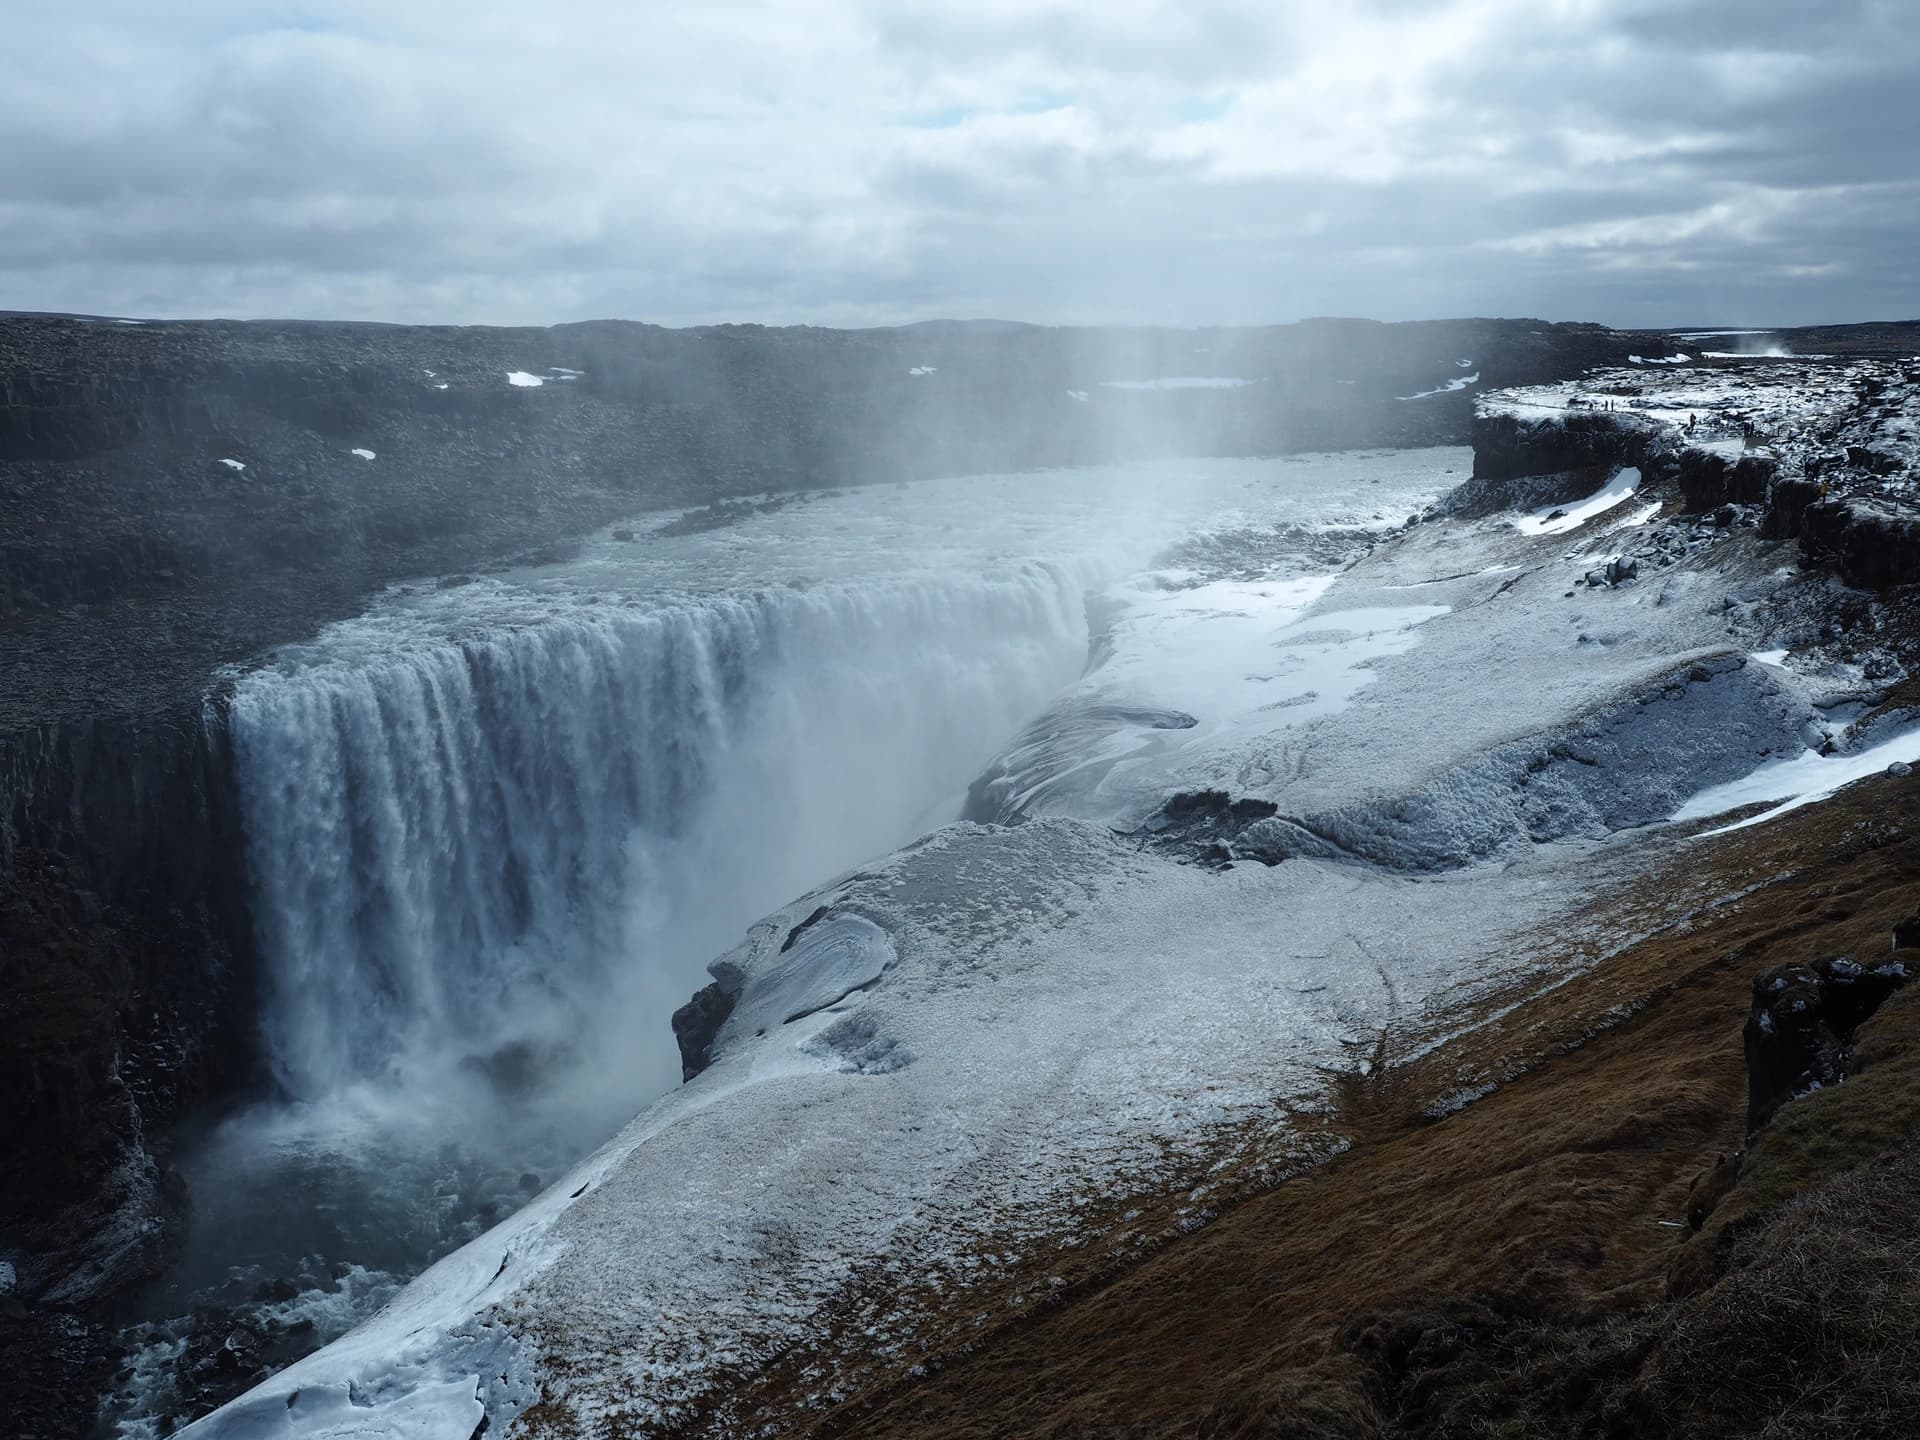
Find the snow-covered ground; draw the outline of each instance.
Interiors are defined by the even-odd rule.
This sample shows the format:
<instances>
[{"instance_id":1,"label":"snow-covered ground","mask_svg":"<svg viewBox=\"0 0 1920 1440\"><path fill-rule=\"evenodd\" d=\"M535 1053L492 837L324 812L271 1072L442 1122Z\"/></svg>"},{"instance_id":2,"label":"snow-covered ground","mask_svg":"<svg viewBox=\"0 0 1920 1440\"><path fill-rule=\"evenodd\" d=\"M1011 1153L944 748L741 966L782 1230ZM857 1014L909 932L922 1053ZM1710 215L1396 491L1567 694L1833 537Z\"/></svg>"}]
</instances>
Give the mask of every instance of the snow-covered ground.
<instances>
[{"instance_id":1,"label":"snow-covered ground","mask_svg":"<svg viewBox=\"0 0 1920 1440\"><path fill-rule=\"evenodd\" d=\"M1091 665L995 762L1003 802L1024 824L951 824L777 909L710 968L738 997L706 1070L649 1108L522 1211L428 1271L376 1318L191 1430L195 1437L400 1435L468 1440L483 1417L500 1434L535 1400L579 1429L660 1422L712 1401L773 1356L826 1344L829 1315L860 1312L862 1353L885 1354L911 1322L915 1296L965 1294L1004 1260L1086 1240L1075 1225L1088 1196L1146 1192L1204 1168L1226 1135L1266 1137L1283 1152L1285 1109L1317 1106L1326 1074L1372 1035L1539 954L1533 937L1551 927L1579 951L1579 915L1601 888L1670 862L1692 828L1664 822L1818 792L1920 749L1901 736L1846 761L1808 761L1829 679L1787 667L1763 616L1765 598L1800 580L1747 534L1688 543L1675 564L1614 583L1582 583L1633 537L1693 524L1632 504L1641 477L1625 470L1566 513L1422 523L1333 574L1216 560L1135 571L1103 593ZM1282 863L1205 867L1151 837L1163 800L1213 789L1271 811L1233 844ZM1657 421L1752 403L1740 380L1670 366L1628 403ZM1495 397L1527 416L1586 397L1565 389ZM611 547L586 563L624 564ZM1187 1210L1204 1221L1204 1185Z\"/></svg>"}]
</instances>

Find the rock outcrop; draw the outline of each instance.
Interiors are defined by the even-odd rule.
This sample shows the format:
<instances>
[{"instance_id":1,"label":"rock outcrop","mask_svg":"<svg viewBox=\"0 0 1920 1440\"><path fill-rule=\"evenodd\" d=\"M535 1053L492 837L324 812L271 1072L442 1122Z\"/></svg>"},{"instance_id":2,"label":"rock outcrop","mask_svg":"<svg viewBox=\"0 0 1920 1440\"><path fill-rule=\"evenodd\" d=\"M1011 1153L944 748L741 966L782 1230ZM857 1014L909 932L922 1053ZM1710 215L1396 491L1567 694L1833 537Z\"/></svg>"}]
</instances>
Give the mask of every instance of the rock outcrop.
<instances>
[{"instance_id":1,"label":"rock outcrop","mask_svg":"<svg viewBox=\"0 0 1920 1440\"><path fill-rule=\"evenodd\" d=\"M1475 481L1512 481L1530 477L1566 474L1586 475L1597 486L1611 469L1638 463L1645 446L1660 433L1659 425L1629 412L1578 410L1535 417L1506 411L1476 415L1472 426Z\"/></svg>"},{"instance_id":2,"label":"rock outcrop","mask_svg":"<svg viewBox=\"0 0 1920 1440\"><path fill-rule=\"evenodd\" d=\"M1733 455L1690 445L1679 452L1676 479L1687 512L1698 513L1714 510L1724 504L1760 505L1766 502L1779 467L1773 456L1758 452Z\"/></svg>"},{"instance_id":3,"label":"rock outcrop","mask_svg":"<svg viewBox=\"0 0 1920 1440\"><path fill-rule=\"evenodd\" d=\"M1853 1069L1853 1032L1911 977L1903 961L1888 962L1869 968L1849 957L1827 957L1810 964L1793 963L1762 973L1754 978L1750 1014L1743 1032L1748 1078L1747 1134L1758 1133L1782 1106L1798 1097L1842 1082Z\"/></svg>"},{"instance_id":4,"label":"rock outcrop","mask_svg":"<svg viewBox=\"0 0 1920 1440\"><path fill-rule=\"evenodd\" d=\"M1837 496L1807 504L1800 512L1798 527L1802 548L1811 558L1828 561L1848 582L1873 589L1920 582L1920 508L1892 500L1857 496Z\"/></svg>"},{"instance_id":5,"label":"rock outcrop","mask_svg":"<svg viewBox=\"0 0 1920 1440\"><path fill-rule=\"evenodd\" d=\"M738 996L716 981L698 990L689 1001L674 1011L671 1023L682 1060L683 1082L692 1079L707 1068L715 1039L735 1008Z\"/></svg>"}]
</instances>

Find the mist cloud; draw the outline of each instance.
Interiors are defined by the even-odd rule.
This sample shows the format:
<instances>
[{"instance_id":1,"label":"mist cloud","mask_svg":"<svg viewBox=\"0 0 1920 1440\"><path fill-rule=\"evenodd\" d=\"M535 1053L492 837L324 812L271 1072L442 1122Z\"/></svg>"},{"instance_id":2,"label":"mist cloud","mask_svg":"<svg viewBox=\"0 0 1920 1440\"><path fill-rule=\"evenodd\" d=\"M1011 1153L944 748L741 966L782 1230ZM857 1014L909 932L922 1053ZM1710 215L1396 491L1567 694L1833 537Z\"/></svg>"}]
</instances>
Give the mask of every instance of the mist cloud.
<instances>
[{"instance_id":1,"label":"mist cloud","mask_svg":"<svg viewBox=\"0 0 1920 1440\"><path fill-rule=\"evenodd\" d=\"M1255 323L1315 315L1539 314L1634 323L1786 323L1920 314L1912 229L1920 214L1920 30L1903 0L1754 5L1726 0L1383 0L1345 5L984 0L937 9L905 0L710 0L698 7L452 3L79 0L8 22L15 61L0 107L0 307L137 314L295 315L531 324L609 314L677 323L727 319L854 324L973 314L1061 322Z\"/></svg>"}]
</instances>

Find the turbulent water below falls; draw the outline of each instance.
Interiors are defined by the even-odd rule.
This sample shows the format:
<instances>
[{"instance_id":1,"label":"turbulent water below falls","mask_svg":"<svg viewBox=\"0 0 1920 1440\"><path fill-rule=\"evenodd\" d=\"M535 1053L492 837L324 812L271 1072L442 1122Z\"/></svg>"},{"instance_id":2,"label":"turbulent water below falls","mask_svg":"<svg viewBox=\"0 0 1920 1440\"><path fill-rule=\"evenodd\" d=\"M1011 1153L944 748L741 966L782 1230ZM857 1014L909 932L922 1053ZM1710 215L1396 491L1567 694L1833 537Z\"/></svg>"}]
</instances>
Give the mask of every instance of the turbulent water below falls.
<instances>
[{"instance_id":1,"label":"turbulent water below falls","mask_svg":"<svg viewBox=\"0 0 1920 1440\"><path fill-rule=\"evenodd\" d=\"M370 1314L410 1273L505 1215L680 1075L668 1018L751 921L801 892L956 817L981 767L1109 649L1093 643L1140 594L1257 568L1307 576L1329 564L1326 531L1392 523L1465 472L1460 451L1167 464L952 480L812 497L711 533L597 538L567 563L444 586L399 587L369 612L232 678L227 696L264 968L262 1028L282 1098L227 1121L195 1147L185 1166L193 1200L183 1260L138 1306L134 1362L109 1413L120 1435L164 1434L220 1369L282 1363Z\"/></svg>"}]
</instances>

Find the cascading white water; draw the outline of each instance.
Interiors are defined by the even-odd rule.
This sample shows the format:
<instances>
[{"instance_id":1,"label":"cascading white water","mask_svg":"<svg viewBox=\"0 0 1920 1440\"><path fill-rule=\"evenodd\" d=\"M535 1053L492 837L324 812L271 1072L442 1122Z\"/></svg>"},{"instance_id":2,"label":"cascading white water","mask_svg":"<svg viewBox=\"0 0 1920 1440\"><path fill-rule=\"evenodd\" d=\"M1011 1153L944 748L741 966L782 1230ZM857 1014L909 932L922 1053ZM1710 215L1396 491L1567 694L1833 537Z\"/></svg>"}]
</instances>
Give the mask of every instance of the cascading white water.
<instances>
[{"instance_id":1,"label":"cascading white water","mask_svg":"<svg viewBox=\"0 0 1920 1440\"><path fill-rule=\"evenodd\" d=\"M510 1086L586 1058L628 1105L678 1078L668 1014L701 982L701 967L765 909L944 818L999 741L1038 711L1086 659L1085 573L1073 566L1030 564L999 580L959 575L863 586L791 588L656 607L609 603L462 640L249 674L235 687L231 717L267 985L266 1039L281 1082L295 1098L314 1100L352 1086L431 1086L462 1066Z\"/></svg>"}]
</instances>

